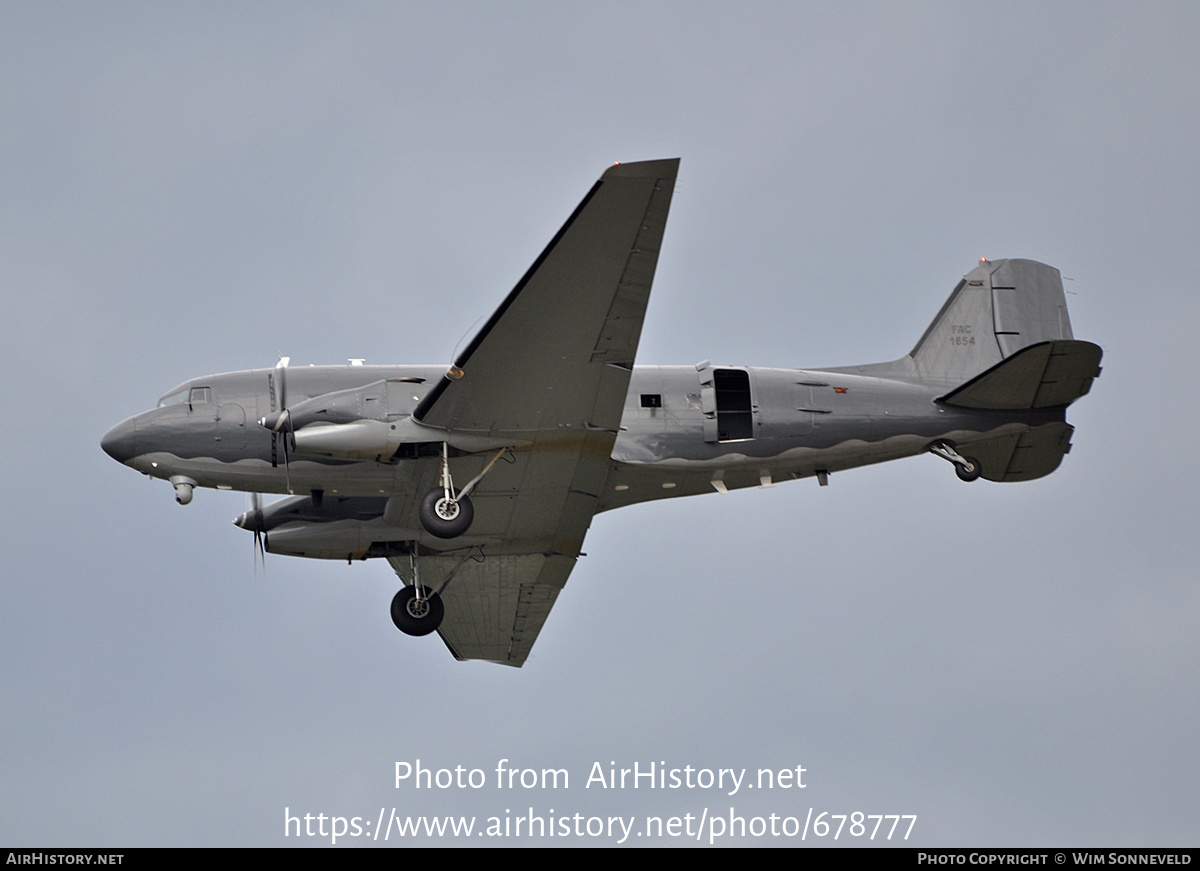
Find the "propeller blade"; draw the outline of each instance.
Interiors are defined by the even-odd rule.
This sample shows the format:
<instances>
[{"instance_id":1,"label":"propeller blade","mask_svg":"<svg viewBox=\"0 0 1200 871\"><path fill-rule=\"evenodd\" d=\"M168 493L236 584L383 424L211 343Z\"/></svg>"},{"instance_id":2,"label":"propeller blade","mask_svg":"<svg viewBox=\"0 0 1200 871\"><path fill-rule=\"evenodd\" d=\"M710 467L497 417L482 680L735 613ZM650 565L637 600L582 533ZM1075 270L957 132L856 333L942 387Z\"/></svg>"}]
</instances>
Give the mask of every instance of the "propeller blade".
<instances>
[{"instance_id":1,"label":"propeller blade","mask_svg":"<svg viewBox=\"0 0 1200 871\"><path fill-rule=\"evenodd\" d=\"M290 357L281 355L274 369L276 382L278 386L278 406L281 411L287 409L286 378L286 371L287 367L290 362Z\"/></svg>"},{"instance_id":2,"label":"propeller blade","mask_svg":"<svg viewBox=\"0 0 1200 871\"><path fill-rule=\"evenodd\" d=\"M253 545L254 549L255 571L256 576L258 560L261 559L265 576L266 569L265 564L264 527L264 518L262 506L262 495L256 492L250 493L252 519L254 534Z\"/></svg>"},{"instance_id":3,"label":"propeller blade","mask_svg":"<svg viewBox=\"0 0 1200 871\"><path fill-rule=\"evenodd\" d=\"M292 493L292 489L290 483L290 461L289 440L294 448L294 431L291 425L291 419L288 415L288 425L282 434L283 451L285 470L285 482L288 493Z\"/></svg>"},{"instance_id":4,"label":"propeller blade","mask_svg":"<svg viewBox=\"0 0 1200 871\"><path fill-rule=\"evenodd\" d=\"M267 420L272 421L269 425L273 432L273 445L278 432L283 431L283 451L285 470L285 483L287 491L291 493L290 477L289 434L294 448L294 430L291 417L288 413L286 382L286 371L291 357L281 355L274 369L275 379L278 389L278 411L262 421L264 425L268 425Z\"/></svg>"}]
</instances>

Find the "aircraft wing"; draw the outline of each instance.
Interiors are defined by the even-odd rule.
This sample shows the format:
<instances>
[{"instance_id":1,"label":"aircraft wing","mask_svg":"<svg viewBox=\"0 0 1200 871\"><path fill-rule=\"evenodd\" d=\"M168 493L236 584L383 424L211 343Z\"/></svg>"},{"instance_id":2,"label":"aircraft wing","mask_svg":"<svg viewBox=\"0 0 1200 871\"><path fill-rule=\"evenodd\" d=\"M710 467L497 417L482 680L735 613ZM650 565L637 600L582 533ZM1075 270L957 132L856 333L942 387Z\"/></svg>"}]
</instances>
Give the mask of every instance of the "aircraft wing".
<instances>
[{"instance_id":1,"label":"aircraft wing","mask_svg":"<svg viewBox=\"0 0 1200 871\"><path fill-rule=\"evenodd\" d=\"M454 569L454 575L441 594L446 613L439 632L456 657L522 665L579 555L608 472L664 231L679 161L672 159L612 166L601 177L540 256L432 391L421 400L412 417L425 427L511 440L521 446L485 477L472 494L477 519L467 536L483 541L480 560L458 561L462 553L420 557L423 583L435 586ZM479 457L459 458L459 466L472 470ZM404 574L407 559L392 560L397 570Z\"/></svg>"},{"instance_id":2,"label":"aircraft wing","mask_svg":"<svg viewBox=\"0 0 1200 871\"><path fill-rule=\"evenodd\" d=\"M669 160L614 165L602 175L561 229L438 384L422 400L412 415L418 423L437 428L498 435L548 429L560 425L582 425L617 430L658 258L679 161Z\"/></svg>"}]
</instances>

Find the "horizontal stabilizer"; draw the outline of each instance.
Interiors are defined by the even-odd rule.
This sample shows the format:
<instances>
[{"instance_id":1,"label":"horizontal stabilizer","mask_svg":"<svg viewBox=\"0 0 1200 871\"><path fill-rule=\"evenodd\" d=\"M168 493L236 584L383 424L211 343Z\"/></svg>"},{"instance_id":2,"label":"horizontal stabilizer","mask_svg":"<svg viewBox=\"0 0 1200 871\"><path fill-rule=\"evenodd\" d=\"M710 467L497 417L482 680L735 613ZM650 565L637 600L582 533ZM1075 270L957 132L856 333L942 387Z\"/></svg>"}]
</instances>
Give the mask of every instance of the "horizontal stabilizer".
<instances>
[{"instance_id":1,"label":"horizontal stabilizer","mask_svg":"<svg viewBox=\"0 0 1200 871\"><path fill-rule=\"evenodd\" d=\"M983 469L982 478L998 482L1027 481L1042 477L1056 470L1071 446L1070 441L1074 428L1065 422L1054 422L1032 428L1024 433L998 437L959 445L959 449L970 454L981 462Z\"/></svg>"},{"instance_id":2,"label":"horizontal stabilizer","mask_svg":"<svg viewBox=\"0 0 1200 871\"><path fill-rule=\"evenodd\" d=\"M1102 349L1093 343L1075 340L1060 340L1035 344L1021 350L939 399L942 403L962 408L986 410L1023 410L1065 407L1089 391L1092 380L1099 375Z\"/></svg>"}]
</instances>

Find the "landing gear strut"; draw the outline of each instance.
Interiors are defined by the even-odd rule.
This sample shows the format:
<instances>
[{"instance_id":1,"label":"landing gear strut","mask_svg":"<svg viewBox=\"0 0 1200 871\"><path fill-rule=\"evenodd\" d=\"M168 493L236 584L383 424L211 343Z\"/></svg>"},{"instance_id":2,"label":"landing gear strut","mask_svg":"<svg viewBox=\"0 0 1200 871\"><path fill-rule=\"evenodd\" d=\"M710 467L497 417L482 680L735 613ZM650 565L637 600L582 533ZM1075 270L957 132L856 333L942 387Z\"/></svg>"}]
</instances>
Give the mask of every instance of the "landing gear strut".
<instances>
[{"instance_id":1,"label":"landing gear strut","mask_svg":"<svg viewBox=\"0 0 1200 871\"><path fill-rule=\"evenodd\" d=\"M950 462L954 465L957 476L965 482L971 482L977 480L982 474L982 464L976 458L959 454L951 444L943 442L939 442L929 447L929 452Z\"/></svg>"}]
</instances>

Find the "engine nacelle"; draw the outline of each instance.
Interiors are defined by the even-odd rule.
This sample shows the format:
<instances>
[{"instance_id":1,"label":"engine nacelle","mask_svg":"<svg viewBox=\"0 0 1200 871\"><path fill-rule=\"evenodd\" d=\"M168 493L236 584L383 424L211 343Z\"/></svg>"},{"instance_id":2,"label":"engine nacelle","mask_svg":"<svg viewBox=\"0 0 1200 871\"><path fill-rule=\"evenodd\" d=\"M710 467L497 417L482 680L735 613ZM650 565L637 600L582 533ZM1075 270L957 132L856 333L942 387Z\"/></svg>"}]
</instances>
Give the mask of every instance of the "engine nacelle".
<instances>
[{"instance_id":1,"label":"engine nacelle","mask_svg":"<svg viewBox=\"0 0 1200 871\"><path fill-rule=\"evenodd\" d=\"M270 553L314 558L337 559L357 559L372 555L388 555L387 542L412 540L420 532L399 529L384 522L383 517L389 497L345 497L325 495L318 501L309 496L292 496L247 512L233 520L236 525L246 530L263 533L265 550Z\"/></svg>"},{"instance_id":2,"label":"engine nacelle","mask_svg":"<svg viewBox=\"0 0 1200 871\"><path fill-rule=\"evenodd\" d=\"M344 424L365 419L381 421L410 413L415 404L411 391L412 379L391 379L377 381L362 387L327 393L293 405L286 410L275 412L261 419L260 424L275 431L289 430L295 431L314 423Z\"/></svg>"},{"instance_id":3,"label":"engine nacelle","mask_svg":"<svg viewBox=\"0 0 1200 871\"><path fill-rule=\"evenodd\" d=\"M268 553L320 559L363 559L374 539L365 523L347 520L328 523L290 523L279 527L266 534L266 549Z\"/></svg>"},{"instance_id":4,"label":"engine nacelle","mask_svg":"<svg viewBox=\"0 0 1200 871\"><path fill-rule=\"evenodd\" d=\"M275 432L286 433L293 441L296 454L354 461L390 460L402 444L439 446L444 442L460 450L474 452L527 445L526 441L496 438L484 433L452 432L423 426L410 416L416 404L411 385L420 379L398 378L374 382L361 388L332 392L298 403L285 410L273 412L259 420L260 425Z\"/></svg>"},{"instance_id":5,"label":"engine nacelle","mask_svg":"<svg viewBox=\"0 0 1200 871\"><path fill-rule=\"evenodd\" d=\"M296 454L360 461L391 459L402 442L396 423L397 419L410 413L414 403L409 379L380 380L358 388L329 393L303 401L285 410L272 413L258 422L272 431L291 433Z\"/></svg>"},{"instance_id":6,"label":"engine nacelle","mask_svg":"<svg viewBox=\"0 0 1200 871\"><path fill-rule=\"evenodd\" d=\"M401 443L401 438L396 424L377 420L364 419L347 423L333 424L311 424L294 432L293 439L295 454L363 461L368 460L386 461L395 454Z\"/></svg>"}]
</instances>

